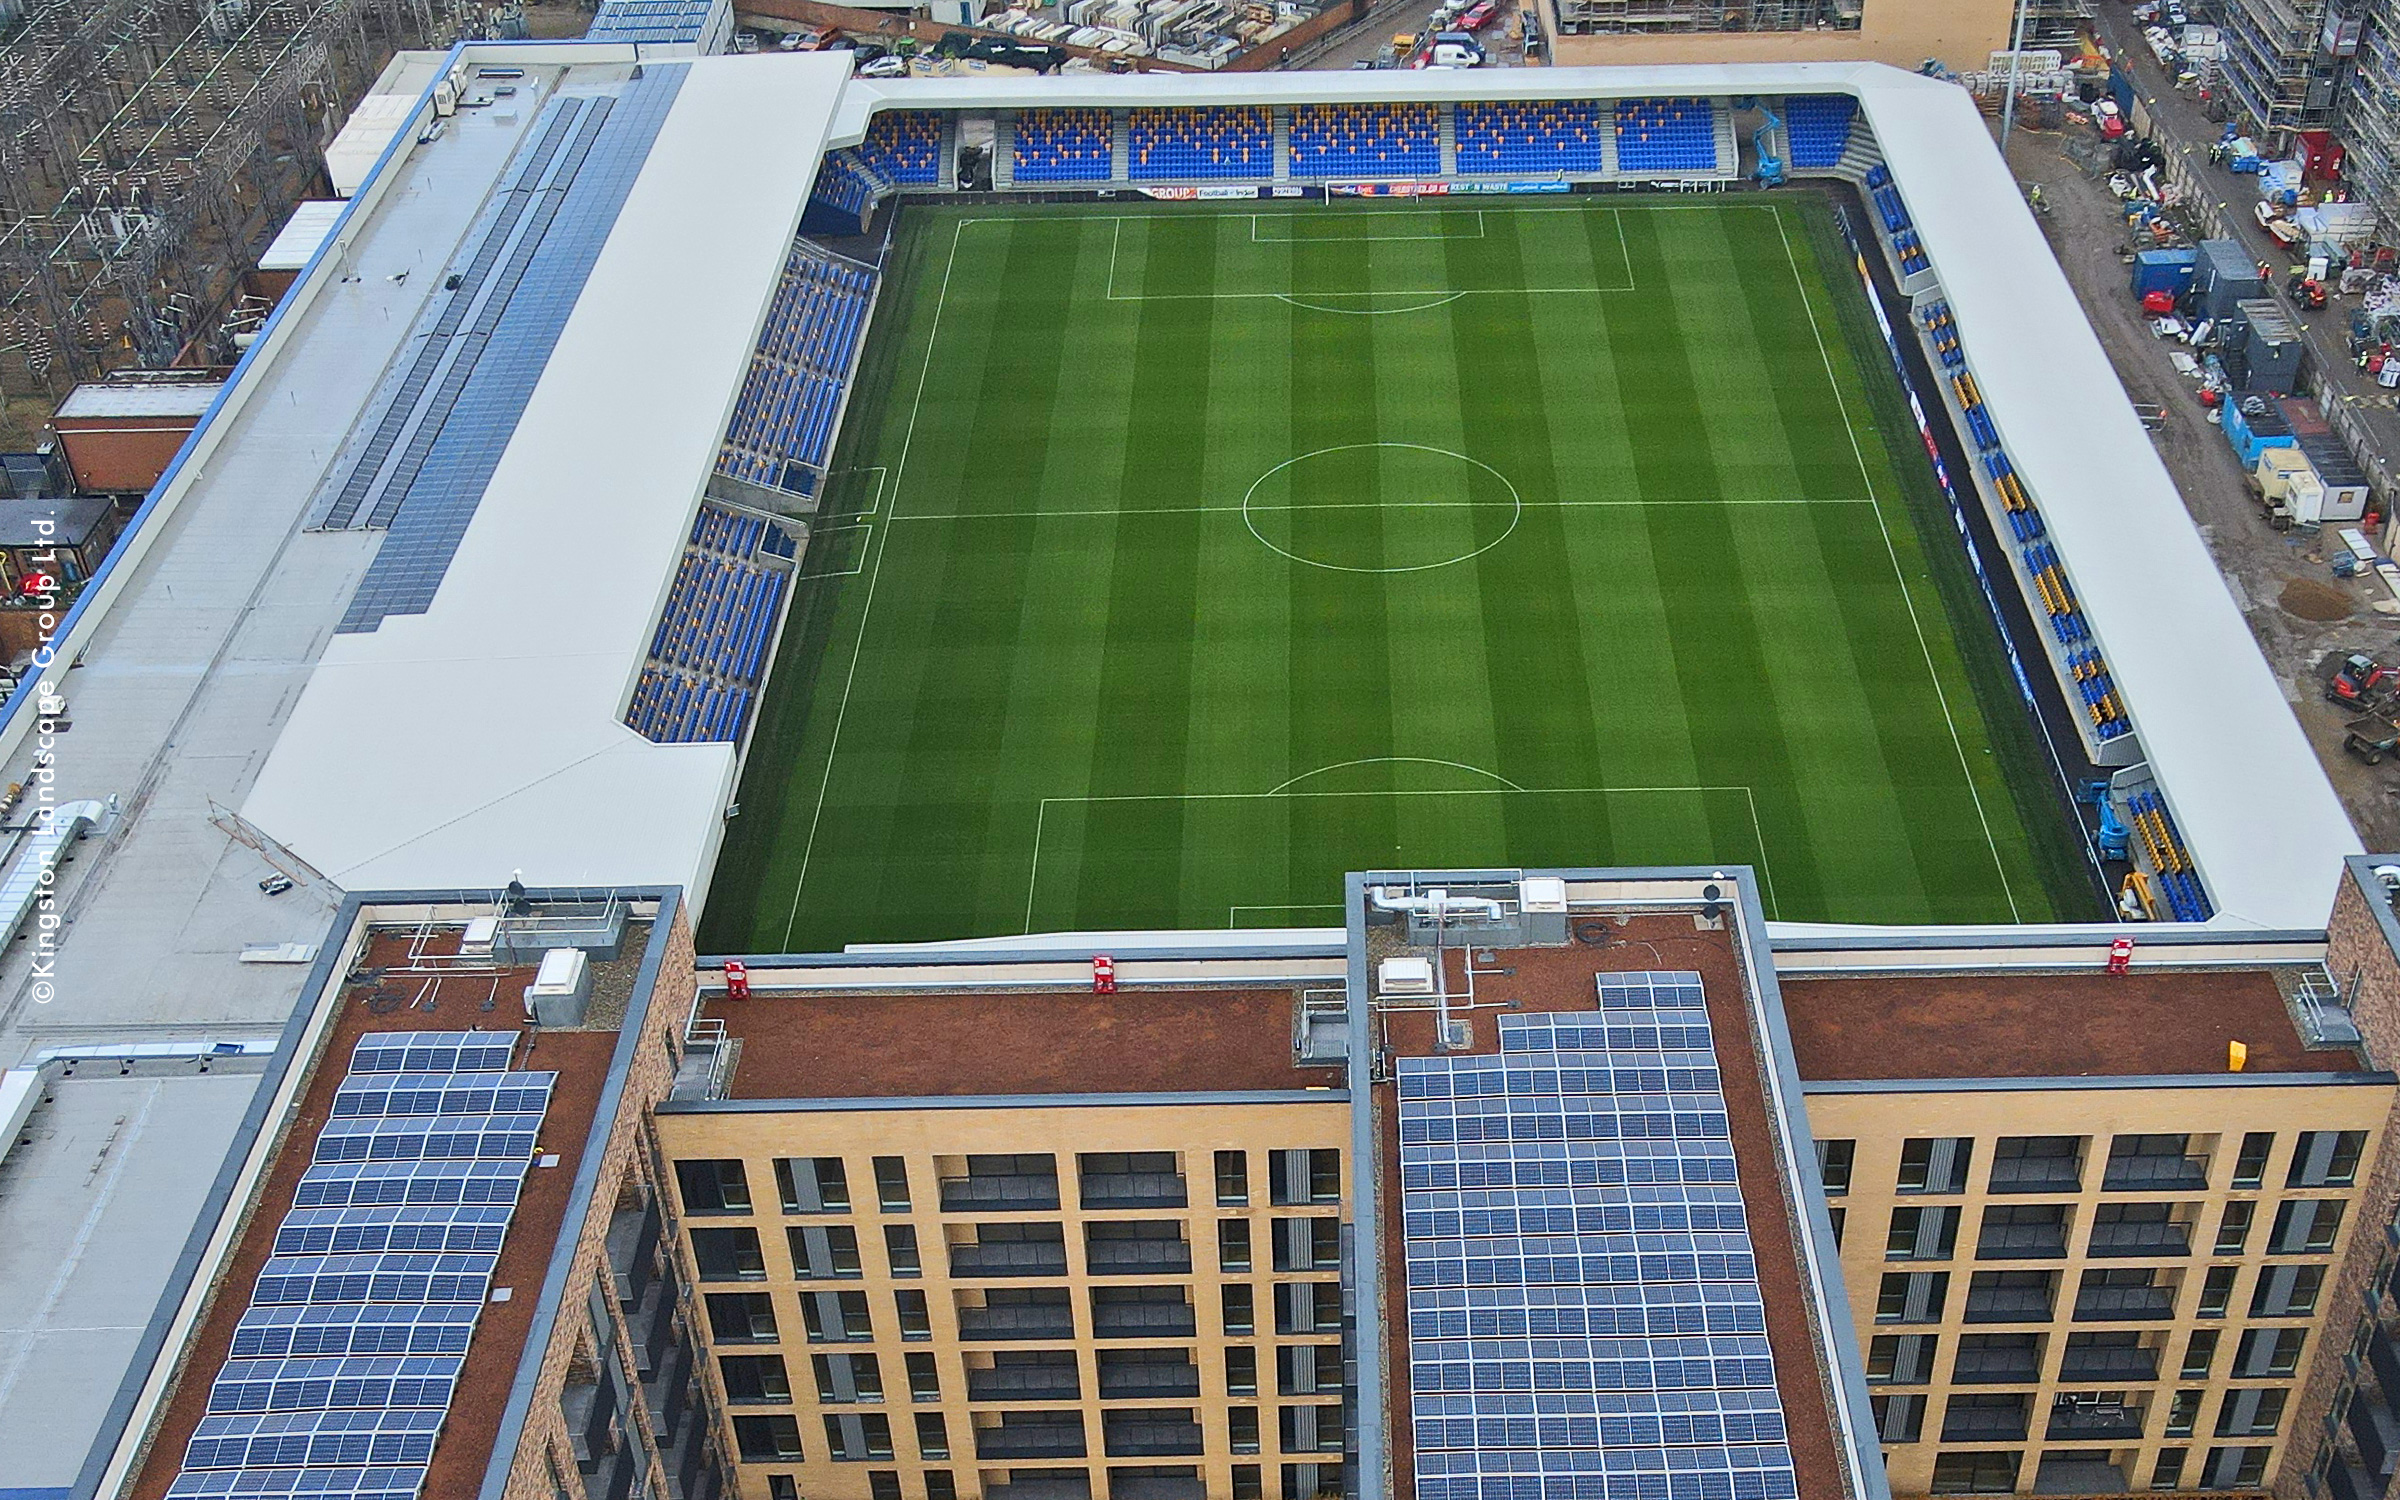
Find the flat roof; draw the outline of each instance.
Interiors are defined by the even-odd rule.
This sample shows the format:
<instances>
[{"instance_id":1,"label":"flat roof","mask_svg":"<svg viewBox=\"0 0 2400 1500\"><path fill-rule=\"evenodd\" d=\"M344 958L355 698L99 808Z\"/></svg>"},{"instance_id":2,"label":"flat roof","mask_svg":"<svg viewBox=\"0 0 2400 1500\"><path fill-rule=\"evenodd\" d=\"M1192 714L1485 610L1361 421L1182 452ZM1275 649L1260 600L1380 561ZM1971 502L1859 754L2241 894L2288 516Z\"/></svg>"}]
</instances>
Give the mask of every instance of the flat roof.
<instances>
[{"instance_id":1,"label":"flat roof","mask_svg":"<svg viewBox=\"0 0 2400 1500\"><path fill-rule=\"evenodd\" d=\"M120 1493L130 1500L161 1500L184 1464L188 1442L208 1410L211 1387L230 1355L235 1328L253 1305L253 1290L332 1115L333 1095L350 1074L356 1044L367 1035L479 1031L514 1041L511 1069L556 1073L491 1279L492 1290L511 1289L507 1299L483 1301L420 1491L429 1498L474 1494L481 1488L530 1336L583 1153L607 1128L598 1111L619 1039L614 1019L623 1013L595 997L587 1029L526 1028L518 996L539 966L482 964L456 959L462 916L430 931L400 926L373 931L358 953L352 974L324 1004L331 1016L297 1084L280 1136L270 1131L254 1150L270 1153L246 1202L228 1203L224 1221L243 1223L239 1236L214 1267L210 1301L182 1345L163 1354L177 1374L151 1425L142 1466ZM629 922L623 954L605 965L619 990L641 961L649 926Z\"/></svg>"},{"instance_id":2,"label":"flat roof","mask_svg":"<svg viewBox=\"0 0 2400 1500\"><path fill-rule=\"evenodd\" d=\"M223 388L221 381L193 381L189 382L100 382L77 385L56 409L55 417L69 420L134 417L198 417L205 413Z\"/></svg>"},{"instance_id":3,"label":"flat roof","mask_svg":"<svg viewBox=\"0 0 2400 1500\"><path fill-rule=\"evenodd\" d=\"M1807 1082L2220 1075L2227 1072L2229 1042L2246 1044L2248 1074L2357 1072L2356 1054L2345 1048L2310 1049L2297 1029L2284 993L2297 971L2255 970L2140 971L2125 975L2001 971L1828 978L1780 977L1785 1014L1802 1076Z\"/></svg>"},{"instance_id":4,"label":"flat roof","mask_svg":"<svg viewBox=\"0 0 2400 1500\"><path fill-rule=\"evenodd\" d=\"M35 548L50 546L76 546L88 539L113 508L113 502L103 497L39 497L22 499L0 499L0 547Z\"/></svg>"},{"instance_id":5,"label":"flat roof","mask_svg":"<svg viewBox=\"0 0 2400 1500\"><path fill-rule=\"evenodd\" d=\"M1608 918L1608 941L1562 947L1476 949L1475 1009L1462 1012L1471 1031L1465 1048L1437 1049L1434 1012L1381 1006L1375 1011L1397 1059L1488 1055L1499 1050L1500 1024L1542 1014L1599 1019L1596 975L1680 970L1698 975L1711 1029L1749 1245L1753 1256L1793 1471L1802 1500L1852 1500L1826 1370L1837 1356L1820 1346L1809 1274L1797 1239L1812 1208L1788 1191L1767 1071L1773 1048L1753 1024L1753 1001L1734 923L1704 929L1689 912L1625 914ZM1397 1500L1412 1500L1417 1491L1413 1418L1408 1272L1395 1085L1374 1089L1384 1185L1379 1208L1386 1314L1391 1474ZM1467 994L1466 949L1446 950L1451 995Z\"/></svg>"},{"instance_id":6,"label":"flat roof","mask_svg":"<svg viewBox=\"0 0 2400 1500\"><path fill-rule=\"evenodd\" d=\"M332 233L347 206L343 199L304 201L296 205L288 219L259 259L257 268L263 271L297 271L304 268Z\"/></svg>"},{"instance_id":7,"label":"flat roof","mask_svg":"<svg viewBox=\"0 0 2400 1500\"><path fill-rule=\"evenodd\" d=\"M749 1001L713 1000L709 1009L743 1044L726 1096L734 1099L911 1097L1279 1090L1342 1087L1341 1067L1297 1067L1293 1057L1293 1030L1300 1000L1297 989L1122 990L1114 995L1095 995L1083 989L957 993L756 993Z\"/></svg>"}]
</instances>

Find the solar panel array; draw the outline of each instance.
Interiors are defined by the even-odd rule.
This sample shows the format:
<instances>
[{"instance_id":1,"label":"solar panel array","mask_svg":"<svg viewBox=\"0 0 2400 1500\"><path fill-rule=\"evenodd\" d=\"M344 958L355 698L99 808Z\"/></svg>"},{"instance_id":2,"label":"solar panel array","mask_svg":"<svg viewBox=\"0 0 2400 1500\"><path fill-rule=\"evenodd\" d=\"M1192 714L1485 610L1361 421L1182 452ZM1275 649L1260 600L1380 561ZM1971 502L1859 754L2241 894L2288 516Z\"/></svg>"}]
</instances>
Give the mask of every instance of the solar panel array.
<instances>
[{"instance_id":1,"label":"solar panel array","mask_svg":"<svg viewBox=\"0 0 2400 1500\"><path fill-rule=\"evenodd\" d=\"M434 323L418 337L413 358L319 524L327 527L388 526L389 534L362 578L338 628L344 632L373 631L387 615L427 611L687 72L687 63L649 63L613 97L568 96L553 100L520 154L516 171L469 240L477 248L449 267L461 284L436 295Z\"/></svg>"},{"instance_id":2,"label":"solar panel array","mask_svg":"<svg viewBox=\"0 0 2400 1500\"><path fill-rule=\"evenodd\" d=\"M714 0L603 0L585 33L584 40L649 43L649 44L698 42L714 7Z\"/></svg>"},{"instance_id":3,"label":"solar panel array","mask_svg":"<svg viewBox=\"0 0 2400 1500\"><path fill-rule=\"evenodd\" d=\"M1792 1500L1797 1490L1701 980L1691 972L1599 975L1598 1012L1500 1016L1498 1054L1399 1059L1401 1208L1406 1267L1415 1466L1420 1500Z\"/></svg>"},{"instance_id":4,"label":"solar panel array","mask_svg":"<svg viewBox=\"0 0 2400 1500\"><path fill-rule=\"evenodd\" d=\"M378 1032L359 1039L291 1208L282 1221L172 1486L169 1500L416 1500L480 1315L556 1078L555 1073L512 1071L516 1032Z\"/></svg>"}]
</instances>

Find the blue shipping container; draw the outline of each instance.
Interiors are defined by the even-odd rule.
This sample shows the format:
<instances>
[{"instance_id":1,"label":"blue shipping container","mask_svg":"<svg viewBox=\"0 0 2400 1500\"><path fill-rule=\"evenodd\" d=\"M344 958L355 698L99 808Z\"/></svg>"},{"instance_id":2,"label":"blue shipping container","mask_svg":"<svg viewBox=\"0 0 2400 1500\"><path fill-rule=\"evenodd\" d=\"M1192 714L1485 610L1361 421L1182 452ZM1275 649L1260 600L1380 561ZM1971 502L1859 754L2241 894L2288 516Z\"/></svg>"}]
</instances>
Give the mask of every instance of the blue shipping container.
<instances>
[{"instance_id":1,"label":"blue shipping container","mask_svg":"<svg viewBox=\"0 0 2400 1500\"><path fill-rule=\"evenodd\" d=\"M2141 251L2136 255L2132 275L2132 293L2138 299L2156 291L2166 291L2180 299L2194 279L2197 267L2197 251L2188 248Z\"/></svg>"},{"instance_id":2,"label":"blue shipping container","mask_svg":"<svg viewBox=\"0 0 2400 1500\"><path fill-rule=\"evenodd\" d=\"M2279 409L2271 401L2256 415L2245 414L2241 408L2241 399L2237 397L2226 404L2221 423L2230 444L2245 470L2254 469L2260 454L2270 448L2295 445L2296 439Z\"/></svg>"}]
</instances>

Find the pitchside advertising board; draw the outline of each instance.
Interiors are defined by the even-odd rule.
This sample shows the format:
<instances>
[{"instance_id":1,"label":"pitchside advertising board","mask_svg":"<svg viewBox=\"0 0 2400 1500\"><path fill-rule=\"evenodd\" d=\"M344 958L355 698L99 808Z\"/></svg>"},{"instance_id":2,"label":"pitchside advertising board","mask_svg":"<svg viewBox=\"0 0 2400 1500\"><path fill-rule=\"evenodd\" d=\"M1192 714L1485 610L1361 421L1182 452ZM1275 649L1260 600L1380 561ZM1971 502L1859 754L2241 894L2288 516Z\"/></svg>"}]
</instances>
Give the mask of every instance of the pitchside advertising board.
<instances>
[{"instance_id":1,"label":"pitchside advertising board","mask_svg":"<svg viewBox=\"0 0 2400 1500\"><path fill-rule=\"evenodd\" d=\"M1322 190L1328 197L1387 197L1396 198L1489 195L1565 194L1571 190L1570 184L1562 181L1454 182L1418 182L1327 183ZM1298 185L1149 186L1138 189L1145 197L1161 201L1211 201L1302 198L1311 190Z\"/></svg>"}]
</instances>

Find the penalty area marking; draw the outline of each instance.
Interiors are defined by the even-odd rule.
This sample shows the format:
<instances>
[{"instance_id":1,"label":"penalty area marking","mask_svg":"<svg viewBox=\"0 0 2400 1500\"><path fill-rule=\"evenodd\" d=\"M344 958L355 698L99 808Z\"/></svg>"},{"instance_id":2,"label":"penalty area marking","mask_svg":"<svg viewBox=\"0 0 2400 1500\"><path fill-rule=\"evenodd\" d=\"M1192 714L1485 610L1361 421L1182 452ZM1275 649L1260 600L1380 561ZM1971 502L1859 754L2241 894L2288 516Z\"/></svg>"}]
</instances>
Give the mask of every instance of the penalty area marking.
<instances>
[{"instance_id":1,"label":"penalty area marking","mask_svg":"<svg viewBox=\"0 0 2400 1500\"><path fill-rule=\"evenodd\" d=\"M1335 244L1389 242L1440 242L1489 238L1482 208L1468 209L1448 206L1430 210L1333 210L1320 214L1250 214L1252 242L1262 244ZM1428 215L1473 213L1475 234L1426 233L1412 234L1342 234L1319 237L1302 234L1286 236L1262 236L1258 231L1261 222L1348 222L1367 218L1423 219Z\"/></svg>"},{"instance_id":2,"label":"penalty area marking","mask_svg":"<svg viewBox=\"0 0 2400 1500\"><path fill-rule=\"evenodd\" d=\"M1513 215L1609 214L1616 227L1623 282L1602 283L1596 274L1591 284L1568 286L1427 287L1349 291L1312 290L1302 295L1284 291L1116 292L1123 223L1166 220L1196 223L1209 221L1210 215L1166 213L1109 215L1113 232L1103 300L1114 302L1248 300L1277 300L1312 311L1352 315L1430 310L1470 296L1548 296L1637 291L1624 226L1625 207L1624 206L1525 207L1506 210ZM1259 238L1256 231L1259 220L1358 216L1349 210L1325 209L1313 214L1251 214L1253 243L1264 245L1336 245L1384 240L1423 243L1480 240L1483 236L1444 235ZM1356 298L1435 297L1438 301L1388 309L1324 307L1300 298ZM1056 222L1058 215L1002 215L961 220L961 228L977 223ZM1699 204L1633 205L1633 211L1669 211ZM1412 210L1376 210L1363 212L1405 215ZM1490 210L1476 209L1479 217Z\"/></svg>"},{"instance_id":3,"label":"penalty area marking","mask_svg":"<svg viewBox=\"0 0 2400 1500\"><path fill-rule=\"evenodd\" d=\"M1246 912L1300 912L1323 911L1341 914L1346 908L1340 903L1282 903L1278 904L1235 904L1229 906L1228 930L1242 930L1241 915ZM1341 925L1337 922L1330 925Z\"/></svg>"},{"instance_id":4,"label":"penalty area marking","mask_svg":"<svg viewBox=\"0 0 2400 1500\"><path fill-rule=\"evenodd\" d=\"M1294 781L1345 766L1391 761L1457 765L1418 757L1371 757L1361 761L1341 762L1307 772L1268 792L1123 794L1044 797L1038 802L1036 827L1030 857L1023 934L1031 935L1038 892L1039 864L1048 809L1052 804L1073 805L1182 801L1207 802L1276 800L1297 797L1362 798L1535 795L1571 796L1662 795L1703 796L1709 793L1739 792L1744 797L1754 834L1761 893L1771 919L1781 920L1765 840L1752 788L1746 784L1621 787L1520 787L1512 785L1473 788L1304 792L1287 791ZM1496 774L1469 766L1458 767L1501 780Z\"/></svg>"}]
</instances>

